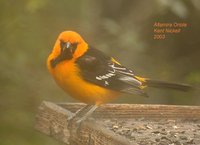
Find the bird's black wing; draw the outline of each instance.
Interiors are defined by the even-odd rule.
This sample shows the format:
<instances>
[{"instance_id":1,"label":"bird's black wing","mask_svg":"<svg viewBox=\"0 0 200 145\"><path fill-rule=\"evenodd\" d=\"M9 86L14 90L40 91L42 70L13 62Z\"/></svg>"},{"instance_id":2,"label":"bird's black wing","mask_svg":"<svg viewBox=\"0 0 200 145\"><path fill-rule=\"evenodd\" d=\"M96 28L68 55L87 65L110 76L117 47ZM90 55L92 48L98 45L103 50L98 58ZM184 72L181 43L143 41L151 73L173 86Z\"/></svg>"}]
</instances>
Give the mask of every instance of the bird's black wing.
<instances>
[{"instance_id":1,"label":"bird's black wing","mask_svg":"<svg viewBox=\"0 0 200 145\"><path fill-rule=\"evenodd\" d=\"M94 48L89 48L85 54L77 59L75 63L78 65L81 71L80 74L83 79L87 81L102 87L117 91L118 91L126 93L135 94L146 95L144 91L140 89L140 88L142 84L140 81L135 78L133 72L125 67L116 62L113 58L106 55L102 52Z\"/></svg>"}]
</instances>

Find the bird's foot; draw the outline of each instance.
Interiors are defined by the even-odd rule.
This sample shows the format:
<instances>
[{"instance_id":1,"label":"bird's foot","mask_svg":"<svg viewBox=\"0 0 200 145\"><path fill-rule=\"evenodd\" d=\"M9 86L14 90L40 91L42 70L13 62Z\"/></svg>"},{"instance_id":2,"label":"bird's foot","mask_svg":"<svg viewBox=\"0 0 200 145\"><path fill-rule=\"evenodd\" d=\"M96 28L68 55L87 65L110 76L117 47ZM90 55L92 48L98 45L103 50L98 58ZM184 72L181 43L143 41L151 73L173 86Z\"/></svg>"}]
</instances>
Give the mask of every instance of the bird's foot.
<instances>
[{"instance_id":1,"label":"bird's foot","mask_svg":"<svg viewBox=\"0 0 200 145\"><path fill-rule=\"evenodd\" d=\"M72 114L74 115L69 116L67 120L68 123L68 127L69 129L72 128L73 125L77 125L75 124L77 123L74 124L74 121L75 123L77 119L78 121L78 116L77 118L76 114Z\"/></svg>"},{"instance_id":2,"label":"bird's foot","mask_svg":"<svg viewBox=\"0 0 200 145\"><path fill-rule=\"evenodd\" d=\"M98 106L94 105L88 105L79 110L73 115L68 118L68 128L70 131L74 131L75 129L76 133L79 133L82 122L84 122L95 110Z\"/></svg>"},{"instance_id":3,"label":"bird's foot","mask_svg":"<svg viewBox=\"0 0 200 145\"><path fill-rule=\"evenodd\" d=\"M81 128L82 123L85 119L80 118L75 116L74 114L73 116L69 117L68 120L68 126L67 126L70 132L70 133L75 134L73 133L77 134L80 134Z\"/></svg>"}]
</instances>

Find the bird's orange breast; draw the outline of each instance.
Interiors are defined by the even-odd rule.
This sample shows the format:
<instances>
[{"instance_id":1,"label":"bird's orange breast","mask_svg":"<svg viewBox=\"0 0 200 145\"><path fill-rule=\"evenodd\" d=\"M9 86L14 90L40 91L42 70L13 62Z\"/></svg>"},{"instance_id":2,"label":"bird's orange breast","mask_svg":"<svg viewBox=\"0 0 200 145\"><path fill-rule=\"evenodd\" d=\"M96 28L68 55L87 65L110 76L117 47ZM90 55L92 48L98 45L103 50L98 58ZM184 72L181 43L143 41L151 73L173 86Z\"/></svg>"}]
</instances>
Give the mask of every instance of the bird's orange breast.
<instances>
[{"instance_id":1,"label":"bird's orange breast","mask_svg":"<svg viewBox=\"0 0 200 145\"><path fill-rule=\"evenodd\" d=\"M51 67L49 61L50 63L51 56L49 56L48 63L48 68L50 72L59 86L65 90L68 94L76 99L77 99L88 104L101 104L109 101L115 98L119 93L104 88L88 82L81 78L79 69L74 62L74 60L73 59L69 61L64 61L60 63L54 68Z\"/></svg>"}]
</instances>

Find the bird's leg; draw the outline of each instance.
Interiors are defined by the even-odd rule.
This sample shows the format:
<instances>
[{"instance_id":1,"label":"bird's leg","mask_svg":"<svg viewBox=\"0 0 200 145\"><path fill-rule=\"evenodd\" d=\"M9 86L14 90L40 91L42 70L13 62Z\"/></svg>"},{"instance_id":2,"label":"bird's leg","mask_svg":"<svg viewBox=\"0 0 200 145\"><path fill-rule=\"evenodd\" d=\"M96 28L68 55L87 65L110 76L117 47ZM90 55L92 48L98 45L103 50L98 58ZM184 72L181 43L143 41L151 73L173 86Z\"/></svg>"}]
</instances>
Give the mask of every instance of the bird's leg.
<instances>
[{"instance_id":1,"label":"bird's leg","mask_svg":"<svg viewBox=\"0 0 200 145\"><path fill-rule=\"evenodd\" d=\"M91 108L93 105L87 105L83 107L74 113L72 116L68 117L67 121L68 119L68 129L71 130L73 122L76 120L78 120L79 116L81 118L84 113L88 111L87 110ZM78 125L77 123L78 127L77 128L81 127L80 126L80 122Z\"/></svg>"},{"instance_id":2,"label":"bird's leg","mask_svg":"<svg viewBox=\"0 0 200 145\"><path fill-rule=\"evenodd\" d=\"M76 115L71 116L68 120L68 128L71 132L73 122L75 121L76 125L76 128L73 130L76 131L78 134L80 126L82 121L86 120L98 107L98 105L87 105L77 111L75 114Z\"/></svg>"},{"instance_id":3,"label":"bird's leg","mask_svg":"<svg viewBox=\"0 0 200 145\"><path fill-rule=\"evenodd\" d=\"M85 111L86 110L87 110L92 106L94 105L87 105L83 107L74 113L74 115L73 115L69 117L68 116L68 121L73 120L77 117L80 117Z\"/></svg>"},{"instance_id":4,"label":"bird's leg","mask_svg":"<svg viewBox=\"0 0 200 145\"><path fill-rule=\"evenodd\" d=\"M87 119L98 107L98 105L91 105L91 106L85 114L82 114L84 115L75 122L78 124L79 124L83 121Z\"/></svg>"}]
</instances>

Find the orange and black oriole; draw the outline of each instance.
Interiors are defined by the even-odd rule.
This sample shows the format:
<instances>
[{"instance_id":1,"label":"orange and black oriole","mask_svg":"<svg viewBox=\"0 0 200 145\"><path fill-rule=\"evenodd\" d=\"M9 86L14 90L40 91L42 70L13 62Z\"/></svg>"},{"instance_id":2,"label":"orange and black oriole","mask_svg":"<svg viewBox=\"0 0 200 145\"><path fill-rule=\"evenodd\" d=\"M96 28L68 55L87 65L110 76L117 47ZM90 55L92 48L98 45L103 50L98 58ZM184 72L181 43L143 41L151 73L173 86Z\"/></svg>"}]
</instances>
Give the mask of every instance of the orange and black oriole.
<instances>
[{"instance_id":1,"label":"orange and black oriole","mask_svg":"<svg viewBox=\"0 0 200 145\"><path fill-rule=\"evenodd\" d=\"M75 116L71 118L79 117L78 121L80 122L84 120L100 105L104 103L108 102L113 99L124 93L133 94L138 94L144 96L148 96L143 89L146 87L170 88L184 91L188 91L192 88L188 85L182 84L172 83L161 81L153 80L136 76L133 71L122 65L112 57L109 56L99 50L92 47L88 45L78 33L71 31L63 31L58 37L56 41L53 49L47 60L47 66L49 71L55 80L58 85L71 96L87 104L87 106L77 112Z\"/></svg>"}]
</instances>

